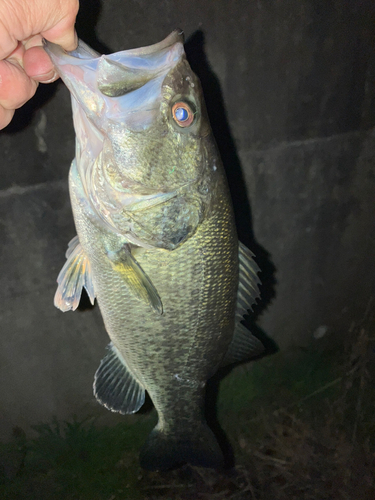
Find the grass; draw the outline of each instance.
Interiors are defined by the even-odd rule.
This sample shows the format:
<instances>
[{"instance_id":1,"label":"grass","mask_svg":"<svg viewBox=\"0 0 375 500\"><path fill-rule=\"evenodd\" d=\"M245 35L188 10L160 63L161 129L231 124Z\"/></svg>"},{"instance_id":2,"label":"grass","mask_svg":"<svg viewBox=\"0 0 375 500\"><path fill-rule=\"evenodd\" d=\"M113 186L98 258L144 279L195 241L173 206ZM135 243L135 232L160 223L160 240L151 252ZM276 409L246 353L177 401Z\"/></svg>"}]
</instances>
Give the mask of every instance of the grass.
<instances>
[{"instance_id":1,"label":"grass","mask_svg":"<svg viewBox=\"0 0 375 500\"><path fill-rule=\"evenodd\" d=\"M78 499L108 499L112 496L124 493L124 498L143 498L138 489L138 451L146 434L150 432L155 423L155 415L152 417L142 418L136 423L131 425L123 424L112 427L96 427L92 421L76 421L60 423L56 420L51 423L34 427L39 436L33 440L27 440L21 431L16 432L12 443L3 446L3 453L11 457L14 465L8 463L8 468L3 468L3 475L0 488L0 497L5 500L49 499Z\"/></svg>"},{"instance_id":2,"label":"grass","mask_svg":"<svg viewBox=\"0 0 375 500\"><path fill-rule=\"evenodd\" d=\"M139 500L247 499L258 500L375 500L375 430L374 407L375 400L374 375L375 342L371 334L373 319L370 308L362 323L352 326L348 332L346 349L328 350L329 340L318 348L300 349L286 354L280 353L247 366L236 367L220 384L217 406L218 418L233 448L236 463L234 468L220 472L187 466L167 473L150 473L141 470L138 463L139 449L156 420L155 412L130 420L124 417L124 422L114 427L97 427L93 420L62 422L55 421L36 427L38 437L28 440L21 429L14 429L13 441L0 445L0 498L7 500Z\"/></svg>"}]
</instances>

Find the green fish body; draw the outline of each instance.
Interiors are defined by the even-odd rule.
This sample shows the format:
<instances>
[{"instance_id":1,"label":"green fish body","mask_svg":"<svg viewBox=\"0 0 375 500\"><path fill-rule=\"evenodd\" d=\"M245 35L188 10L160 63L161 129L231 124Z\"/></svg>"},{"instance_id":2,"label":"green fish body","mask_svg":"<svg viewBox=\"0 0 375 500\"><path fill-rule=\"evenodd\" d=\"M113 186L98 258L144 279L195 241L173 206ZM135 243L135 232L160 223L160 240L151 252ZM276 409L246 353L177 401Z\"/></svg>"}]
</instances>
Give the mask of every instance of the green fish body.
<instances>
[{"instance_id":1,"label":"green fish body","mask_svg":"<svg viewBox=\"0 0 375 500\"><path fill-rule=\"evenodd\" d=\"M92 302L97 299L111 342L95 376L94 393L99 402L111 410L126 414L135 412L143 405L147 391L158 413L159 421L141 450L141 465L148 469L167 469L186 462L199 466L220 467L223 463L222 453L204 418L205 383L221 366L260 354L264 346L240 322L258 295L257 267L250 252L238 242L231 203L225 176L208 121L199 80L191 70L184 53L181 34L175 31L165 40L156 45L101 57L81 42L77 50L69 54L48 42L46 47L72 95L74 121L77 138L76 157L72 164L69 179L70 193L77 235L69 245L66 263L59 275L55 303L63 311L76 309L84 286Z\"/></svg>"}]
</instances>

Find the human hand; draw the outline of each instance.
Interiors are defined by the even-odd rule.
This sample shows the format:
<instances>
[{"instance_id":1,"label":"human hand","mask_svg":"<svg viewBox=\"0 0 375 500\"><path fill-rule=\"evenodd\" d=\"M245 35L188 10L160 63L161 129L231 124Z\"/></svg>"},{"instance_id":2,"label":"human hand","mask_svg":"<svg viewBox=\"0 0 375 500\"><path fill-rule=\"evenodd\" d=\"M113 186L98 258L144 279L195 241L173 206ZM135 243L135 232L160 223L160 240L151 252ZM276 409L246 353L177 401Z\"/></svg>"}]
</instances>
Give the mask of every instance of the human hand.
<instances>
[{"instance_id":1,"label":"human hand","mask_svg":"<svg viewBox=\"0 0 375 500\"><path fill-rule=\"evenodd\" d=\"M77 40L74 25L79 6L78 0L0 0L0 130L8 125L12 118L15 110L27 102L35 93L39 82L49 83L59 78L49 57L42 47L43 38L60 45L67 51L74 50L77 46Z\"/></svg>"}]
</instances>

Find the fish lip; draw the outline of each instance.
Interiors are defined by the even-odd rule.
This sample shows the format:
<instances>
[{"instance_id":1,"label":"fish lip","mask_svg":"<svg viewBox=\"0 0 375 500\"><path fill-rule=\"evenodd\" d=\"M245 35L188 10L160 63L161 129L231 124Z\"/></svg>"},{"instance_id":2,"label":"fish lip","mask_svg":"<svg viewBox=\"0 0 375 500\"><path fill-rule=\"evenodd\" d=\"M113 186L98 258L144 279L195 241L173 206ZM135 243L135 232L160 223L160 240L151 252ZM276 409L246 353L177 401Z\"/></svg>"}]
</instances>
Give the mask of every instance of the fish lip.
<instances>
[{"instance_id":1,"label":"fish lip","mask_svg":"<svg viewBox=\"0 0 375 500\"><path fill-rule=\"evenodd\" d=\"M171 33L163 40L154 44L139 48L131 49L125 51L121 51L131 55L149 55L162 50L166 49L179 42L184 44L184 31L180 29L176 29Z\"/></svg>"},{"instance_id":2,"label":"fish lip","mask_svg":"<svg viewBox=\"0 0 375 500\"><path fill-rule=\"evenodd\" d=\"M44 48L54 64L57 71L73 95L77 96L74 91L80 81L93 93L97 93L97 91L109 97L119 97L143 86L148 82L156 79L171 70L183 56L184 52L183 44L184 38L182 30L175 30L160 42L144 47L120 51L105 55L100 54L89 47L86 43L79 39L77 48L69 53L58 45L43 39ZM82 73L77 73L75 69L82 70ZM128 82L130 86L126 88ZM116 88L120 84L120 89Z\"/></svg>"},{"instance_id":3,"label":"fish lip","mask_svg":"<svg viewBox=\"0 0 375 500\"><path fill-rule=\"evenodd\" d=\"M83 60L99 59L102 55L91 48L85 43L79 39L77 48L69 52L64 49L60 46L49 41L43 38L43 45L45 50L52 59L63 55L67 63L74 64L81 64ZM125 54L129 56L141 56L150 55L170 47L179 42L184 44L184 32L180 29L176 29L163 40L154 44L143 47L124 50L113 54Z\"/></svg>"},{"instance_id":4,"label":"fish lip","mask_svg":"<svg viewBox=\"0 0 375 500\"><path fill-rule=\"evenodd\" d=\"M44 41L45 50L51 58L60 76L91 122L100 130L105 126L105 119L110 119L134 131L147 129L154 121L161 97L162 83L166 74L175 67L184 55L183 40L183 31L175 30L162 41L150 46L116 52L108 55L102 55L93 50L80 40L77 47L74 51L68 52L61 47L48 41Z\"/></svg>"},{"instance_id":5,"label":"fish lip","mask_svg":"<svg viewBox=\"0 0 375 500\"><path fill-rule=\"evenodd\" d=\"M55 63L55 59L59 58L63 56L66 62L73 65L82 64L82 60L88 60L99 59L102 55L92 49L80 39L78 40L78 44L77 48L69 52L64 49L59 45L51 42L43 38L43 47L54 63Z\"/></svg>"}]
</instances>

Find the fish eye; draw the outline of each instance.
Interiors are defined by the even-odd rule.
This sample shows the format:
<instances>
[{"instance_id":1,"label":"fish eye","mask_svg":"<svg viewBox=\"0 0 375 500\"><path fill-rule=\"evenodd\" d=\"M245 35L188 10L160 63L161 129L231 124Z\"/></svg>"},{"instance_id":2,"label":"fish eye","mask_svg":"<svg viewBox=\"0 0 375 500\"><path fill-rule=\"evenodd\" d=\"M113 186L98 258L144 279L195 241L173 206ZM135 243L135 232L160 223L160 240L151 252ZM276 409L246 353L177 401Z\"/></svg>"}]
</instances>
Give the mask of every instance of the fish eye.
<instances>
[{"instance_id":1,"label":"fish eye","mask_svg":"<svg viewBox=\"0 0 375 500\"><path fill-rule=\"evenodd\" d=\"M174 120L178 126L183 127L188 127L193 123L194 119L194 113L191 107L185 102L181 101L175 103L172 107L172 115Z\"/></svg>"}]
</instances>

